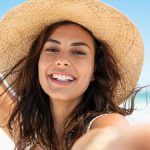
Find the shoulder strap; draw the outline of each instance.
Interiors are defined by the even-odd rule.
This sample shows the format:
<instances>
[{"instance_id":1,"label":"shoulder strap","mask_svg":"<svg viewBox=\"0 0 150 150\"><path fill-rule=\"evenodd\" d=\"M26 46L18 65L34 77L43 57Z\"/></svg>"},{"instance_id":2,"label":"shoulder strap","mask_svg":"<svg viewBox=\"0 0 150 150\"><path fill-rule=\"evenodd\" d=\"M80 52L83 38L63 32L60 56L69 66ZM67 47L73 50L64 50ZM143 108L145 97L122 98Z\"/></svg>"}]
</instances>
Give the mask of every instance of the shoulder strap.
<instances>
[{"instance_id":1,"label":"shoulder strap","mask_svg":"<svg viewBox=\"0 0 150 150\"><path fill-rule=\"evenodd\" d=\"M98 118L104 116L105 115L109 115L107 114L103 114L99 115L92 119L89 124L87 128L86 134L88 132L89 132L93 122Z\"/></svg>"}]
</instances>

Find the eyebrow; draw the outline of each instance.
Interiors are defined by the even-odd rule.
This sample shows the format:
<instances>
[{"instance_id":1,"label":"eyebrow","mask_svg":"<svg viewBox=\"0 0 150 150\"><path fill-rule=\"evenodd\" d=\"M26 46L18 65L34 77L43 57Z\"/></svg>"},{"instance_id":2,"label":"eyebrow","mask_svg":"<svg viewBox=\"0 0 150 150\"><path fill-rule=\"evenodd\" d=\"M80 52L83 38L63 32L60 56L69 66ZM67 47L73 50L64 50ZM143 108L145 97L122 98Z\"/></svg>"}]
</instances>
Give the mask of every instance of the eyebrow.
<instances>
[{"instance_id":1,"label":"eyebrow","mask_svg":"<svg viewBox=\"0 0 150 150\"><path fill-rule=\"evenodd\" d=\"M70 44L72 45L70 46L85 46L89 48L90 49L88 45L86 43L82 42L75 42ZM49 39L45 42L51 42L57 44L61 44L61 42L54 39Z\"/></svg>"}]
</instances>

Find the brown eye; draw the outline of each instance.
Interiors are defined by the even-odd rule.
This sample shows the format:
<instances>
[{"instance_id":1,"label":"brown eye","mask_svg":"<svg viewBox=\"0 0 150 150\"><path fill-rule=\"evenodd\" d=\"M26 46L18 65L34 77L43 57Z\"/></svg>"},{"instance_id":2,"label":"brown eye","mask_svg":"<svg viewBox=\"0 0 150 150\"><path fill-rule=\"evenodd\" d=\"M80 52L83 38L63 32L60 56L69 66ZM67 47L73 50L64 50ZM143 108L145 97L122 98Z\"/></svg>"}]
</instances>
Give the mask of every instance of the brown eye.
<instances>
[{"instance_id":1,"label":"brown eye","mask_svg":"<svg viewBox=\"0 0 150 150\"><path fill-rule=\"evenodd\" d=\"M87 53L80 51L76 50L78 51L73 51L74 54L81 55L87 55L85 54Z\"/></svg>"},{"instance_id":2,"label":"brown eye","mask_svg":"<svg viewBox=\"0 0 150 150\"><path fill-rule=\"evenodd\" d=\"M53 48L48 48L44 51L52 52L50 53L58 52L60 50Z\"/></svg>"}]
</instances>

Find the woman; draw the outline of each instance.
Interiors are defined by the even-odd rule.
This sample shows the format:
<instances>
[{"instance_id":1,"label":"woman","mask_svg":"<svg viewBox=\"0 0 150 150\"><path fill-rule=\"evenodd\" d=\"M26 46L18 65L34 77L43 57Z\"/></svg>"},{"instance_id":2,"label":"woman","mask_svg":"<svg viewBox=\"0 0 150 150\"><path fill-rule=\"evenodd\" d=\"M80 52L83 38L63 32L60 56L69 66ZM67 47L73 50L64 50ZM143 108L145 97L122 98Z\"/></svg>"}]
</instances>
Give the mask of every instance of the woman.
<instances>
[{"instance_id":1,"label":"woman","mask_svg":"<svg viewBox=\"0 0 150 150\"><path fill-rule=\"evenodd\" d=\"M0 111L2 129L6 132L15 143L17 149L60 149L86 149L113 149L111 143L121 135L123 129L128 128L129 125L124 116L133 112L134 95L132 99L132 94L136 93L136 83L139 77L143 61L143 44L138 31L134 25L124 15L107 5L97 1L89 0L85 1L79 0L66 1L30 0L9 12L0 23L0 36L1 38L0 43L1 55L0 70L3 76L1 82L1 113ZM129 96L131 96L131 108L122 108L118 105L126 101ZM103 136L107 134L111 135L106 138ZM103 145L103 147L100 146L100 140ZM116 150L119 145L113 147ZM107 145L111 147L104 147ZM97 141L96 139L102 139Z\"/></svg>"}]
</instances>

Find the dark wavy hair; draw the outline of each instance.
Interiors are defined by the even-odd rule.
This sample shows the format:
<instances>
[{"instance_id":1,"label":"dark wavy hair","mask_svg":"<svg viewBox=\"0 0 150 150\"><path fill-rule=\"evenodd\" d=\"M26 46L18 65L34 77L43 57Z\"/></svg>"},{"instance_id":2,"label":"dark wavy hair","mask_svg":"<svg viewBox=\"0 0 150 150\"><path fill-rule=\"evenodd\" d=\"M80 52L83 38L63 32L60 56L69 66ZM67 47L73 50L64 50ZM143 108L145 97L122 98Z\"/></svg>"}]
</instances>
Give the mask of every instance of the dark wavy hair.
<instances>
[{"instance_id":1,"label":"dark wavy hair","mask_svg":"<svg viewBox=\"0 0 150 150\"><path fill-rule=\"evenodd\" d=\"M86 132L87 127L92 118L100 114L115 112L125 116L133 112L134 106L133 99L134 101L134 96L133 96L130 108L126 108L120 107L114 103L114 92L116 88L118 82L122 81L121 73L118 70L118 66L116 60L112 54L109 45L103 41L94 37L91 31L80 25L76 23L69 21L62 21L50 25L45 28L38 36L31 46L28 54L18 61L5 77L4 79L11 74L17 74L15 80L11 85L14 89L18 97L14 101L16 104L7 125L11 134L13 135L14 127L19 127L19 140L16 145L16 149L23 150L27 145L39 143L41 147L52 150L58 150L57 145L59 144L57 135L54 127L52 114L50 104L49 97L43 90L39 82L38 75L38 63L41 51L45 43L48 38L56 29L62 25L73 24L79 25L83 29L89 33L93 38L95 49L95 70L94 74L95 80L91 82L85 92L81 101L67 117L65 120L63 139L64 137L63 148L65 150L69 150L75 141Z\"/></svg>"}]
</instances>

